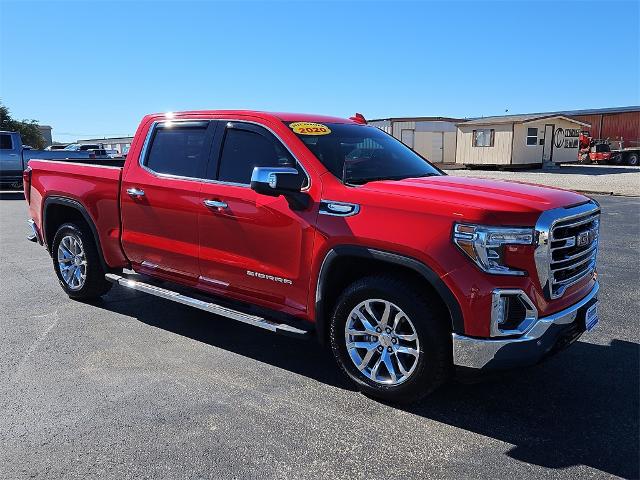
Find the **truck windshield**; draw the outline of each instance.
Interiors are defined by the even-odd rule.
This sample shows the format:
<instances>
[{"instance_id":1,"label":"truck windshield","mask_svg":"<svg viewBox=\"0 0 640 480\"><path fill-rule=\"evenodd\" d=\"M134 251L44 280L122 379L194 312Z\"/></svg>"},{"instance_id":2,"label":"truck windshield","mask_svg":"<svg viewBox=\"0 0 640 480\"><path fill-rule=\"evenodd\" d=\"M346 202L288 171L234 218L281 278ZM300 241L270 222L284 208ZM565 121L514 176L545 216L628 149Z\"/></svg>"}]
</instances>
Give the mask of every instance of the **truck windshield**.
<instances>
[{"instance_id":1,"label":"truck windshield","mask_svg":"<svg viewBox=\"0 0 640 480\"><path fill-rule=\"evenodd\" d=\"M393 137L373 126L335 123L323 124L304 122L293 122L288 125L298 137L330 172L347 184L359 184L381 180L394 180L439 175L443 174L422 157Z\"/></svg>"}]
</instances>

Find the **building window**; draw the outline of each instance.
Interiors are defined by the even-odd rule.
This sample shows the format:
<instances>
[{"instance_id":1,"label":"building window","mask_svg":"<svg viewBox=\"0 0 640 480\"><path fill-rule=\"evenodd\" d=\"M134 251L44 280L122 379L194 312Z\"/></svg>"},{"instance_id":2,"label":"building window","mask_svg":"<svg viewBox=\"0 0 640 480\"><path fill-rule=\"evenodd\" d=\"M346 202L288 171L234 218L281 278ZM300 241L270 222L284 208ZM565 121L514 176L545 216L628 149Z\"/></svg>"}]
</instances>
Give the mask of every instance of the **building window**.
<instances>
[{"instance_id":1,"label":"building window","mask_svg":"<svg viewBox=\"0 0 640 480\"><path fill-rule=\"evenodd\" d=\"M535 146L537 145L538 135L538 128L528 128L527 131L526 145L531 146Z\"/></svg>"},{"instance_id":2,"label":"building window","mask_svg":"<svg viewBox=\"0 0 640 480\"><path fill-rule=\"evenodd\" d=\"M478 130L473 130L473 147L493 147L494 145L495 129L480 129Z\"/></svg>"}]
</instances>

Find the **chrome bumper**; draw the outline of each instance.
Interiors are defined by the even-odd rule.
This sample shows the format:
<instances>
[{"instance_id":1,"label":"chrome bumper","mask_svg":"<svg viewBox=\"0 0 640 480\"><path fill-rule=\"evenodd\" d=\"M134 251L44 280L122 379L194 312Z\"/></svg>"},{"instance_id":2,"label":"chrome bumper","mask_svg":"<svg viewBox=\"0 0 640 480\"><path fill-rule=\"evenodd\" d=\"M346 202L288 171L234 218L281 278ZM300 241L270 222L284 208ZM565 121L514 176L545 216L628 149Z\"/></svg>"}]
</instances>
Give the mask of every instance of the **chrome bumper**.
<instances>
[{"instance_id":1,"label":"chrome bumper","mask_svg":"<svg viewBox=\"0 0 640 480\"><path fill-rule=\"evenodd\" d=\"M535 364L548 354L557 349L559 345L564 346L573 342L584 332L582 325L578 325L579 317L596 298L599 290L599 284L597 281L589 294L577 303L566 309L549 316L540 318L520 337L504 339L482 339L453 334L453 359L455 365L477 369L501 369Z\"/></svg>"},{"instance_id":2,"label":"chrome bumper","mask_svg":"<svg viewBox=\"0 0 640 480\"><path fill-rule=\"evenodd\" d=\"M29 232L27 235L27 239L32 242L36 242L42 245L42 241L38 232L37 228L33 219L31 219L27 222L29 226L30 227Z\"/></svg>"}]
</instances>

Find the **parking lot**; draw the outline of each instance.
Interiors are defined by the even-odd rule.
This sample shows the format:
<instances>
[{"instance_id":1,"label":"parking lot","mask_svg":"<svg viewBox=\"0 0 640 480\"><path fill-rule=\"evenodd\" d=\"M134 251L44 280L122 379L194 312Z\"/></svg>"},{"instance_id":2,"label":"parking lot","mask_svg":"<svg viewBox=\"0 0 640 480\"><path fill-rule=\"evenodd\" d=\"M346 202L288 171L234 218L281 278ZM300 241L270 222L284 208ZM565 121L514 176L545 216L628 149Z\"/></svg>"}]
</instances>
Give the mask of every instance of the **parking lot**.
<instances>
[{"instance_id":1,"label":"parking lot","mask_svg":"<svg viewBox=\"0 0 640 480\"><path fill-rule=\"evenodd\" d=\"M552 477L581 478L608 475L638 479L640 362L638 307L640 228L640 198L595 196L603 208L599 268L601 283L600 326L566 351L533 368L483 378L473 382L452 382L419 404L404 409L385 405L358 394L339 374L330 355L312 341L300 341L259 330L174 303L115 288L103 300L90 305L69 300L59 287L46 250L25 240L27 208L19 192L0 194L0 307L3 311L0 322L0 478L319 478L531 478Z\"/></svg>"},{"instance_id":2,"label":"parking lot","mask_svg":"<svg viewBox=\"0 0 640 480\"><path fill-rule=\"evenodd\" d=\"M468 176L533 183L555 187L575 190L592 194L620 195L631 196L640 196L640 168L627 166L605 165L594 165L567 164L551 170L532 169L526 170L467 170L458 165L449 164L442 167L448 174L458 176Z\"/></svg>"}]
</instances>

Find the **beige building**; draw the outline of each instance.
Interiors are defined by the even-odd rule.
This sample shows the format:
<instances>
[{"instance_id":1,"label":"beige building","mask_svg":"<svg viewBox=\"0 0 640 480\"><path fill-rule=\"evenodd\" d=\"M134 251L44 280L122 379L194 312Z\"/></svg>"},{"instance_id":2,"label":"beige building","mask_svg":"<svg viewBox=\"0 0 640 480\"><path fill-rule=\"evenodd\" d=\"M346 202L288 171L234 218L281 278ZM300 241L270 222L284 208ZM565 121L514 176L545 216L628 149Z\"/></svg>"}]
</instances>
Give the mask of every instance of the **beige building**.
<instances>
[{"instance_id":1,"label":"beige building","mask_svg":"<svg viewBox=\"0 0 640 480\"><path fill-rule=\"evenodd\" d=\"M396 118L379 119L368 121L368 124L375 126L392 135L399 140L433 163L455 163L456 153L457 129L456 123L463 120L454 118L442 117L402 117Z\"/></svg>"},{"instance_id":2,"label":"beige building","mask_svg":"<svg viewBox=\"0 0 640 480\"><path fill-rule=\"evenodd\" d=\"M557 114L531 114L481 118L464 121L457 124L456 163L466 165L531 166L544 164L577 162L580 132L591 125Z\"/></svg>"}]
</instances>

